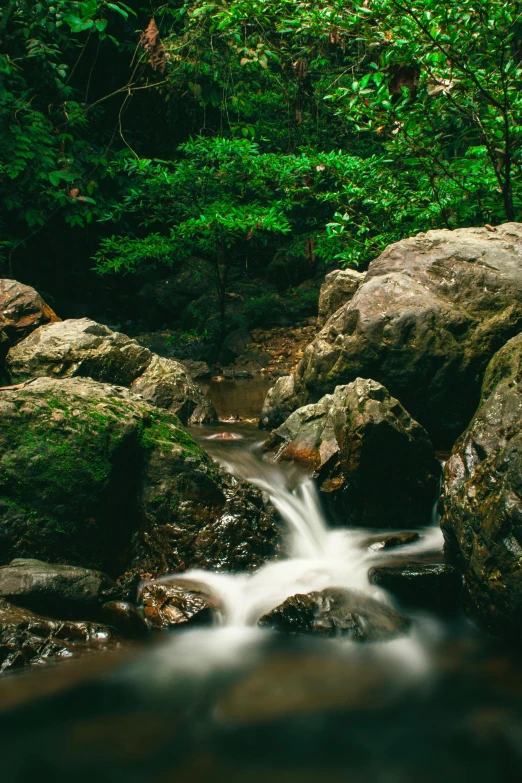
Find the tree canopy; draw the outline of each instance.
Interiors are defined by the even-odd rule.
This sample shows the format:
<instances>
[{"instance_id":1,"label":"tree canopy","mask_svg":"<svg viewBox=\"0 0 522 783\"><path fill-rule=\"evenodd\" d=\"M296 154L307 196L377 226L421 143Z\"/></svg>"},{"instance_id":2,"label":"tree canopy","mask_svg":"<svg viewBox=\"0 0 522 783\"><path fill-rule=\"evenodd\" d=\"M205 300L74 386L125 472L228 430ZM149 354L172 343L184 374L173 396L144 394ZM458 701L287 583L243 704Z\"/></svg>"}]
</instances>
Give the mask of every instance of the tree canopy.
<instances>
[{"instance_id":1,"label":"tree canopy","mask_svg":"<svg viewBox=\"0 0 522 783\"><path fill-rule=\"evenodd\" d=\"M138 272L148 268L178 269L196 257L205 261L218 289L223 322L227 281L233 268L263 269L276 253L291 255L304 263L364 266L389 243L419 231L520 219L522 144L522 2L470 0L441 3L434 0L333 0L329 2L169 0L159 6L98 0L7 0L0 14L0 261L4 274L69 265L69 274Z\"/></svg>"}]
</instances>

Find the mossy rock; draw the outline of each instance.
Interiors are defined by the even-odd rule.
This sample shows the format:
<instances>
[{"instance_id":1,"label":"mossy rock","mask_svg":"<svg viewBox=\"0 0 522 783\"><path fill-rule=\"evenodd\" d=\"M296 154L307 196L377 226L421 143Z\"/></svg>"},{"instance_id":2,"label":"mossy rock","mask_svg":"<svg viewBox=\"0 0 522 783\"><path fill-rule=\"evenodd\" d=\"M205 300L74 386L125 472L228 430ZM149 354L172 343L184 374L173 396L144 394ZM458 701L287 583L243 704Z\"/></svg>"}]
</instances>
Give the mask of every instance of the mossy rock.
<instances>
[{"instance_id":1,"label":"mossy rock","mask_svg":"<svg viewBox=\"0 0 522 783\"><path fill-rule=\"evenodd\" d=\"M116 577L125 572L156 575L191 566L239 570L253 567L272 555L276 532L272 514L265 509L259 492L224 473L210 460L183 427L177 417L148 404L127 389L82 378L58 379L40 378L22 388L0 392L0 565L16 557L33 557L56 563L66 563L100 569Z\"/></svg>"}]
</instances>

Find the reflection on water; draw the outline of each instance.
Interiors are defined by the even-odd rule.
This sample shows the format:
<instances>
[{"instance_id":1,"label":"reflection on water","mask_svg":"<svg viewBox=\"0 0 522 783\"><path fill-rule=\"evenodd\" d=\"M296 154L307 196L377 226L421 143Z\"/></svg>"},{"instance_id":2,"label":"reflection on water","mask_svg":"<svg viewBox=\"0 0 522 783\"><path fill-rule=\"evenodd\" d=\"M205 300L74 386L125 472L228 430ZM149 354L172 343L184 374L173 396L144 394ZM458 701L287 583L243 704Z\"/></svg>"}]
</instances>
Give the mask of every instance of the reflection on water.
<instances>
[{"instance_id":1,"label":"reflection on water","mask_svg":"<svg viewBox=\"0 0 522 783\"><path fill-rule=\"evenodd\" d=\"M266 394L275 381L262 379L240 380L227 379L222 381L211 381L201 384L202 390L212 401L220 418L226 419L230 417L240 416L244 419L255 419L259 417Z\"/></svg>"},{"instance_id":2,"label":"reflection on water","mask_svg":"<svg viewBox=\"0 0 522 783\"><path fill-rule=\"evenodd\" d=\"M255 427L238 424L193 430L216 459L269 494L288 527L285 556L246 576L191 572L212 587L226 607L223 626L168 634L144 647L133 647L95 667L88 661L46 668L47 688L41 688L42 672L23 673L25 699L0 714L0 754L3 781L63 780L86 781L202 781L307 783L329 781L348 783L492 783L518 781L522 774L522 667L517 654L479 632L460 615L414 614L411 633L399 639L371 644L280 635L255 627L258 616L291 594L332 586L355 588L381 601L392 601L384 592L368 584L367 569L379 559L441 557L441 534L437 525L419 530L421 539L393 553L368 548L378 530L328 530L313 487L304 474L288 465L283 470L260 461L259 444L262 436ZM231 440L210 437L225 431L239 436ZM34 682L35 699L27 700L27 684ZM16 678L0 679L0 708L4 684Z\"/></svg>"}]
</instances>

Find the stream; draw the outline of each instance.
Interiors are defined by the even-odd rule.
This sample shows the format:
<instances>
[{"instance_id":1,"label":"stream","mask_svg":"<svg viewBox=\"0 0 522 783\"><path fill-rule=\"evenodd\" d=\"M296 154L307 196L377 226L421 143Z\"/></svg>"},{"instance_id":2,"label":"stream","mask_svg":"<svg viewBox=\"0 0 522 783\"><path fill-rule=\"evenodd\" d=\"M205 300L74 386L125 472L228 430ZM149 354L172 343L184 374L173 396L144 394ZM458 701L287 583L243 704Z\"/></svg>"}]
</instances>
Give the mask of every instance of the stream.
<instances>
[{"instance_id":1,"label":"stream","mask_svg":"<svg viewBox=\"0 0 522 783\"><path fill-rule=\"evenodd\" d=\"M204 582L220 600L223 609L218 626L168 633L149 643L127 643L119 649L11 676L0 682L0 754L3 782L63 780L88 781L206 781L304 783L319 781L357 783L512 782L522 778L522 665L516 651L482 633L460 613L409 612L413 622L409 634L387 642L370 643L283 635L257 627L258 618L290 596L331 587L350 588L387 605L395 605L387 592L369 584L368 571L373 565L407 560L435 562L442 560L442 537L435 508L431 525L418 529L419 541L391 550L378 549L379 536L391 530L329 528L312 480L292 465L276 466L261 459L264 435L252 423L234 422L191 430L213 458L230 472L253 483L266 493L281 516L285 533L283 554L252 574L236 575L193 570L174 576ZM264 391L259 384L236 380L207 388L222 418L237 414L247 419L258 414Z\"/></svg>"}]
</instances>

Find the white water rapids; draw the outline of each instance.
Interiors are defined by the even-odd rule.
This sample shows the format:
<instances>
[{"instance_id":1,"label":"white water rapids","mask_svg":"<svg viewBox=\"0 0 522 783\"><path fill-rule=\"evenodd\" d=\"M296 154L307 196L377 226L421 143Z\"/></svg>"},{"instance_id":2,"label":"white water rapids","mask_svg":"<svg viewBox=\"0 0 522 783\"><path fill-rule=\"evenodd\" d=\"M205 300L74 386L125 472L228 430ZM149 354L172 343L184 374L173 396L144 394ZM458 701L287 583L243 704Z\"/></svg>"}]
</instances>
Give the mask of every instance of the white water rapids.
<instances>
[{"instance_id":1,"label":"white water rapids","mask_svg":"<svg viewBox=\"0 0 522 783\"><path fill-rule=\"evenodd\" d=\"M235 476L247 480L265 492L280 515L286 528L285 556L267 563L252 574L213 573L205 570L194 569L157 580L161 583L190 581L202 583L218 598L223 608L222 625L236 628L254 626L262 615L295 594L322 590L332 587L356 590L384 603L390 603L390 598L384 590L370 584L367 574L372 566L395 559L441 549L442 535L436 518L432 526L419 530L420 539L414 543L384 552L370 547L373 541L391 533L389 529L380 531L360 529L329 529L322 512L316 488L311 479L305 479L292 491L287 486L287 476L280 467L263 462L260 457L245 449L233 449L219 459L223 467Z\"/></svg>"}]
</instances>

